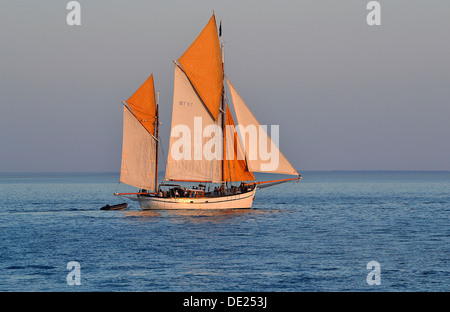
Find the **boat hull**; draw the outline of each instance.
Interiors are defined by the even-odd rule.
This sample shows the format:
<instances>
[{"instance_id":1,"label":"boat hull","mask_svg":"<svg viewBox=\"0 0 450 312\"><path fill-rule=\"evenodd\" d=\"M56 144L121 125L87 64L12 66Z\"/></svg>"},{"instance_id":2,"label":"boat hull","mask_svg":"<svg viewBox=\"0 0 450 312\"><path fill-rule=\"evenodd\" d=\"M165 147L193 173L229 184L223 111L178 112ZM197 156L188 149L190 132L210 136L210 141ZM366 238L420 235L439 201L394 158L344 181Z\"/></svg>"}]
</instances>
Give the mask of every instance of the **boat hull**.
<instances>
[{"instance_id":1,"label":"boat hull","mask_svg":"<svg viewBox=\"0 0 450 312\"><path fill-rule=\"evenodd\" d=\"M143 210L164 210L187 209L207 210L208 209L250 209L252 205L255 196L256 188L245 193L234 195L212 197L190 198L183 197L173 198L175 197L167 198L163 198L154 196L148 197L144 196L138 197L135 200L139 201L140 205Z\"/></svg>"},{"instance_id":2,"label":"boat hull","mask_svg":"<svg viewBox=\"0 0 450 312\"><path fill-rule=\"evenodd\" d=\"M107 205L99 209L102 210L125 210L123 209L127 208L128 204L126 203L121 203L123 204L112 205L114 206Z\"/></svg>"}]
</instances>

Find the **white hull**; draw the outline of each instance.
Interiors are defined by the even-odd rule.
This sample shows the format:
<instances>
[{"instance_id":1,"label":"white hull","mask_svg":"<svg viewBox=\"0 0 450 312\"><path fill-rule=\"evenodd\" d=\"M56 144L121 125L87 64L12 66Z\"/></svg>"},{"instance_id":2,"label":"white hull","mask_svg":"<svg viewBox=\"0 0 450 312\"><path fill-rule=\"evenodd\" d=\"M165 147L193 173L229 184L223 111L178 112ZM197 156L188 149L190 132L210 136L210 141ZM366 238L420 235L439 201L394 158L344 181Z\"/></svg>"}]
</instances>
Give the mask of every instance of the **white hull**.
<instances>
[{"instance_id":1,"label":"white hull","mask_svg":"<svg viewBox=\"0 0 450 312\"><path fill-rule=\"evenodd\" d=\"M165 198L153 196L145 197L142 196L135 199L139 202L143 210L163 210L186 209L198 209L202 210L211 209L251 209L256 190L256 187L251 191L241 194L225 196L215 197L188 198L184 197L172 198Z\"/></svg>"}]
</instances>

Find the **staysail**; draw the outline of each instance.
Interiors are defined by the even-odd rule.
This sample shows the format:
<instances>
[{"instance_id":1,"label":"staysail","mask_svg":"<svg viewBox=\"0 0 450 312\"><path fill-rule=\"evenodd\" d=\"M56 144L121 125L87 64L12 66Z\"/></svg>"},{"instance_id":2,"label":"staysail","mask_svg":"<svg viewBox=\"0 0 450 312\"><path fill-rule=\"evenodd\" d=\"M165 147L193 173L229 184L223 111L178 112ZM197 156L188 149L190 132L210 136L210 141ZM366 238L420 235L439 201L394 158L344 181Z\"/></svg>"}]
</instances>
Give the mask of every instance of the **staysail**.
<instances>
[{"instance_id":1,"label":"staysail","mask_svg":"<svg viewBox=\"0 0 450 312\"><path fill-rule=\"evenodd\" d=\"M225 168L224 175L225 181L231 182L242 181L254 181L255 179L254 175L249 171L245 157L243 148L242 143L236 130L234 121L228 106L226 108L226 125L225 129L226 133L226 160L224 164Z\"/></svg>"},{"instance_id":2,"label":"staysail","mask_svg":"<svg viewBox=\"0 0 450 312\"><path fill-rule=\"evenodd\" d=\"M123 135L122 156L120 182L122 182L135 187L152 191L156 191L155 173L156 175L156 141L154 138L132 112L124 104L123 111Z\"/></svg>"},{"instance_id":3,"label":"staysail","mask_svg":"<svg viewBox=\"0 0 450 312\"><path fill-rule=\"evenodd\" d=\"M227 80L238 123L241 130L246 130L245 133L241 133L248 166L249 170L253 172L260 172L275 173L291 175L299 175L289 162L270 138L257 120L253 115L235 89L227 78ZM270 157L262 153L262 152L266 153L270 150Z\"/></svg>"}]
</instances>

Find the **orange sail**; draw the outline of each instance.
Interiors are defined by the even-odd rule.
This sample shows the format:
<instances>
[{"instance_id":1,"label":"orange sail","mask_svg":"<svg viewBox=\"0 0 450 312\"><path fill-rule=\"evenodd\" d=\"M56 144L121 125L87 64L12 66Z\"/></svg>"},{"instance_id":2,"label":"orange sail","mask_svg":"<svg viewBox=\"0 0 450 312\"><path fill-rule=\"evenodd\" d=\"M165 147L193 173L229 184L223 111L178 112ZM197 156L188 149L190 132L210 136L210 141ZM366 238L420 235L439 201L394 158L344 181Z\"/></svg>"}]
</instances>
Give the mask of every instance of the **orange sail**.
<instances>
[{"instance_id":1,"label":"orange sail","mask_svg":"<svg viewBox=\"0 0 450 312\"><path fill-rule=\"evenodd\" d=\"M254 175L248 169L246 161L244 155L242 144L236 131L235 130L235 124L232 116L228 106L226 108L226 129L226 142L227 154L226 160L224 164L225 168L224 169L225 174L224 179L229 182L244 181L254 181L255 179Z\"/></svg>"},{"instance_id":2,"label":"orange sail","mask_svg":"<svg viewBox=\"0 0 450 312\"><path fill-rule=\"evenodd\" d=\"M128 106L130 107L133 113L136 117L147 130L151 134L153 135L155 130L155 125L156 105L154 85L153 75L151 75L131 97L127 101Z\"/></svg>"},{"instance_id":3,"label":"orange sail","mask_svg":"<svg viewBox=\"0 0 450 312\"><path fill-rule=\"evenodd\" d=\"M221 99L223 86L223 68L218 33L214 14L204 29L192 44L178 60L184 71L205 105L214 119L218 120Z\"/></svg>"},{"instance_id":4,"label":"orange sail","mask_svg":"<svg viewBox=\"0 0 450 312\"><path fill-rule=\"evenodd\" d=\"M124 104L123 111L123 134L122 157L120 179L119 181L136 187L153 191L156 190L155 173L156 175L156 141L148 132L128 108Z\"/></svg>"}]
</instances>

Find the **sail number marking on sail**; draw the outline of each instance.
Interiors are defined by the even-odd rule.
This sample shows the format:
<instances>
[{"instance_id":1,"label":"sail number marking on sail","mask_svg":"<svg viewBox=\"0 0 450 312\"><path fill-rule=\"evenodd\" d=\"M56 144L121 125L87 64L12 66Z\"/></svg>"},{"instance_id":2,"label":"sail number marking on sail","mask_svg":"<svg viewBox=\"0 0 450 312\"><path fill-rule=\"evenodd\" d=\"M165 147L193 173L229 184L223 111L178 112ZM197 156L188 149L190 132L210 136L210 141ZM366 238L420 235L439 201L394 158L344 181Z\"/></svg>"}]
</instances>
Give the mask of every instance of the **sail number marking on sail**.
<instances>
[{"instance_id":1,"label":"sail number marking on sail","mask_svg":"<svg viewBox=\"0 0 450 312\"><path fill-rule=\"evenodd\" d=\"M181 101L180 99L179 104L180 106L191 107L195 104L194 103L187 101Z\"/></svg>"}]
</instances>

